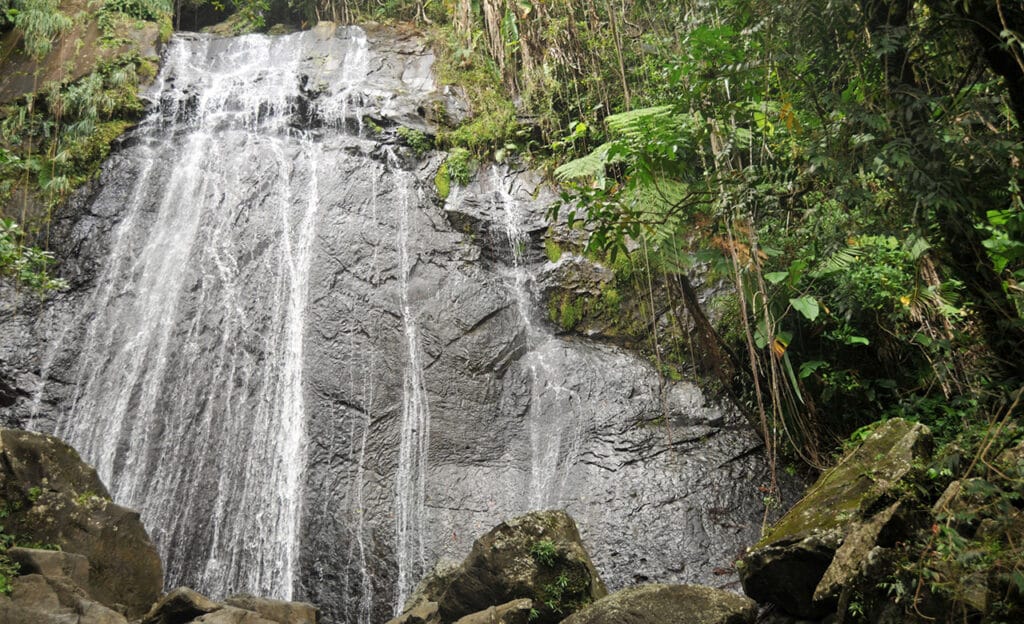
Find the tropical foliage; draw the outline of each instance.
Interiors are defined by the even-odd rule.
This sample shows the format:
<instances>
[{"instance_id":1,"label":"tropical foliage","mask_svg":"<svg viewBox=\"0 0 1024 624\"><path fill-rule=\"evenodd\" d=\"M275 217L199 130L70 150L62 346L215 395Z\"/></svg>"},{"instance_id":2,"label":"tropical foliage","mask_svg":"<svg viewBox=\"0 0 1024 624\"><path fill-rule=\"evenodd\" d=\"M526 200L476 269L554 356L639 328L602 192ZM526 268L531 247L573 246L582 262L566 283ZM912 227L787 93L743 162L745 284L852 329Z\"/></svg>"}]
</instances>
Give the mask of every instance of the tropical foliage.
<instances>
[{"instance_id":1,"label":"tropical foliage","mask_svg":"<svg viewBox=\"0 0 1024 624\"><path fill-rule=\"evenodd\" d=\"M1024 271L1020 201L1021 131L1008 81L982 62L985 51L965 25L962 7L954 3L831 3L824 9L811 3L771 4L731 2L679 32L681 55L663 57L655 105L606 117L607 142L556 169L555 176L573 186L571 219L583 219L592 229L590 252L616 254L643 240L646 253L659 256L661 269L680 272L704 261L734 283L750 380L766 439L784 438L811 463L821 462L831 439L880 414L910 415L955 431L965 413L952 408L986 390L997 396L1024 378L1018 351L1024 340L1020 316ZM999 48L1019 60L1020 43L1008 33Z\"/></svg>"},{"instance_id":2,"label":"tropical foliage","mask_svg":"<svg viewBox=\"0 0 1024 624\"><path fill-rule=\"evenodd\" d=\"M119 22L142 20L169 22L171 4L165 0L109 0L73 17L65 14L57 0L14 0L5 5L0 21L0 30L11 30L20 47L7 49L10 54L20 53L37 63L38 70L33 78L38 86L33 92L0 107L0 217L0 274L41 293L64 287L64 282L52 276L53 255L46 251L51 211L97 172L100 164L108 154L111 142L128 128L143 110L137 92L139 82L154 75L155 63L134 53L119 54L96 65L95 70L77 79L44 82L39 79L53 63L50 59L57 38L73 36L75 25L94 19L102 33L97 46L115 49L127 42L117 36Z\"/></svg>"}]
</instances>

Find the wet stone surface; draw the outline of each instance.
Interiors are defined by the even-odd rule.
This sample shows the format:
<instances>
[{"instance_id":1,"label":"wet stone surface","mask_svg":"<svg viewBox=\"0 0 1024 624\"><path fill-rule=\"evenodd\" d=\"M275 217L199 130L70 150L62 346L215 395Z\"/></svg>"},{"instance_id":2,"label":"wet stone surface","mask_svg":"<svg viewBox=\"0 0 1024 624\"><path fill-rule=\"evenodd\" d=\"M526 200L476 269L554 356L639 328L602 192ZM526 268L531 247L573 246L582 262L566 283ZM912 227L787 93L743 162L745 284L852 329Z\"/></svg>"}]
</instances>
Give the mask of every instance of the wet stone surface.
<instances>
[{"instance_id":1,"label":"wet stone surface","mask_svg":"<svg viewBox=\"0 0 1024 624\"><path fill-rule=\"evenodd\" d=\"M470 187L455 189L445 206L432 184L443 153L416 156L395 142L390 123L430 130L432 103L449 96L430 79L431 53L423 40L382 31L322 27L288 36L221 39L191 34L173 40L150 98L151 115L107 162L100 183L81 192L59 217L53 235L72 289L41 306L14 292L0 307L0 422L58 433L98 469L118 503L139 509L165 563L168 587L189 585L214 598L242 592L316 603L325 622L381 622L392 616L424 573L442 558L462 560L475 538L499 522L533 509L565 508L574 516L597 568L611 591L639 581L732 583L731 562L758 536L765 469L756 438L730 408L708 400L692 382L669 384L666 419L657 374L647 362L610 346L554 336L543 324L533 281L543 262L538 235L548 202L534 177L484 168ZM469 215L477 230L453 226L452 212Z\"/></svg>"}]
</instances>

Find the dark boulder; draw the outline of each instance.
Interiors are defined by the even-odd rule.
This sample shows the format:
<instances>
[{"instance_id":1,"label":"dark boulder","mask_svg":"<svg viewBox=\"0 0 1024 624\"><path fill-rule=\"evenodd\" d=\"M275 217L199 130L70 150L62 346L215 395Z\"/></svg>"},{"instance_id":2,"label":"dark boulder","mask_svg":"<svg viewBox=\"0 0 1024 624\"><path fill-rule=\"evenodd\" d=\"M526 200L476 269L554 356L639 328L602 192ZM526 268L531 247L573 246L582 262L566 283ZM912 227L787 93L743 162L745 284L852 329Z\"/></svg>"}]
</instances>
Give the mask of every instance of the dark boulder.
<instances>
[{"instance_id":1,"label":"dark boulder","mask_svg":"<svg viewBox=\"0 0 1024 624\"><path fill-rule=\"evenodd\" d=\"M173 590L156 602L142 620L142 624L181 624L192 621L202 616L217 611L223 606L189 588L181 587Z\"/></svg>"},{"instance_id":2,"label":"dark boulder","mask_svg":"<svg viewBox=\"0 0 1024 624\"><path fill-rule=\"evenodd\" d=\"M575 522L563 511L535 512L504 522L476 541L461 568L438 601L443 622L452 622L464 616L521 598L531 598L538 615L533 620L539 624L558 622L573 611L606 595L607 591L583 546Z\"/></svg>"},{"instance_id":3,"label":"dark boulder","mask_svg":"<svg viewBox=\"0 0 1024 624\"><path fill-rule=\"evenodd\" d=\"M836 610L841 590L863 573L870 553L884 535L892 535L899 520L899 486L932 452L932 438L927 426L899 419L894 419L881 424L858 449L847 455L834 467L824 472L803 498L739 562L740 579L747 595L759 602L773 603L790 614L806 618L820 618Z\"/></svg>"},{"instance_id":4,"label":"dark boulder","mask_svg":"<svg viewBox=\"0 0 1024 624\"><path fill-rule=\"evenodd\" d=\"M0 500L4 501L8 514L5 523L6 532L17 537L20 542L51 544L67 552L80 554L89 560L89 594L100 603L125 612L128 617L140 617L160 595L163 579L160 559L136 512L112 503L108 492L94 470L82 461L74 449L52 436L17 430L0 430Z\"/></svg>"},{"instance_id":5,"label":"dark boulder","mask_svg":"<svg viewBox=\"0 0 1024 624\"><path fill-rule=\"evenodd\" d=\"M502 523L474 542L471 552L460 566L431 576L422 583L403 614L388 624L504 622L514 624L525 618L538 624L556 623L578 609L606 595L607 591L582 544L578 530L572 518L564 511L532 512Z\"/></svg>"}]
</instances>

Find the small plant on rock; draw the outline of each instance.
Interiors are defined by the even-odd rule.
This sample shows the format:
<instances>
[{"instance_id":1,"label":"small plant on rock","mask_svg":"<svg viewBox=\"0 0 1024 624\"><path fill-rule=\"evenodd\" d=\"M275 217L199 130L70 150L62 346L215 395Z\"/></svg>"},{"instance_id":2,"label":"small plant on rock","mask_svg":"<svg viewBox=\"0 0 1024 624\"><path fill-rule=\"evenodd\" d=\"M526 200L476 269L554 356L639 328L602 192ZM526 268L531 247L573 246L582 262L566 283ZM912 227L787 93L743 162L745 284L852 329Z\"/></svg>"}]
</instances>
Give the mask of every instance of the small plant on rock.
<instances>
[{"instance_id":1,"label":"small plant on rock","mask_svg":"<svg viewBox=\"0 0 1024 624\"><path fill-rule=\"evenodd\" d=\"M432 138L420 131L403 126L398 126L396 132L413 151L420 158L434 147Z\"/></svg>"},{"instance_id":2,"label":"small plant on rock","mask_svg":"<svg viewBox=\"0 0 1024 624\"><path fill-rule=\"evenodd\" d=\"M558 553L557 547L553 541L549 539L543 539L534 543L531 548L530 552L534 559L540 564L547 567L553 567L556 561Z\"/></svg>"}]
</instances>

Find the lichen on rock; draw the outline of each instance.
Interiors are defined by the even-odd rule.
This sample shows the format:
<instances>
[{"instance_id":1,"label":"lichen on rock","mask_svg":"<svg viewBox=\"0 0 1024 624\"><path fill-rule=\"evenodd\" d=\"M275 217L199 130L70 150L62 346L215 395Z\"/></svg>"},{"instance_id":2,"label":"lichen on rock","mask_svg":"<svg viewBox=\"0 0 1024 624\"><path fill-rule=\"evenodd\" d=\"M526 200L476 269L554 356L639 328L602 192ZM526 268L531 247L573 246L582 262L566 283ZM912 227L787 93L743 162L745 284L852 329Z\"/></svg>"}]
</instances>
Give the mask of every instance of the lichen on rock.
<instances>
[{"instance_id":1,"label":"lichen on rock","mask_svg":"<svg viewBox=\"0 0 1024 624\"><path fill-rule=\"evenodd\" d=\"M895 504L901 485L932 453L932 435L925 425L894 418L881 424L861 445L832 468L824 472L798 503L766 533L765 537L744 556L738 566L744 590L754 600L773 603L789 613L800 617L817 618L836 610L840 589L857 575L862 561L896 513L900 505Z\"/></svg>"}]
</instances>

